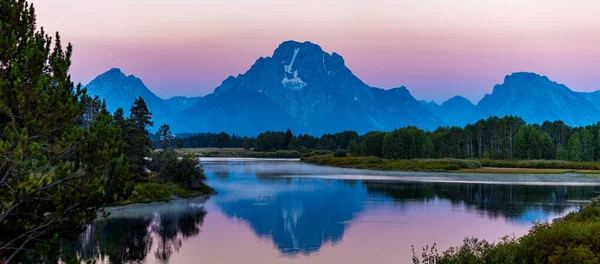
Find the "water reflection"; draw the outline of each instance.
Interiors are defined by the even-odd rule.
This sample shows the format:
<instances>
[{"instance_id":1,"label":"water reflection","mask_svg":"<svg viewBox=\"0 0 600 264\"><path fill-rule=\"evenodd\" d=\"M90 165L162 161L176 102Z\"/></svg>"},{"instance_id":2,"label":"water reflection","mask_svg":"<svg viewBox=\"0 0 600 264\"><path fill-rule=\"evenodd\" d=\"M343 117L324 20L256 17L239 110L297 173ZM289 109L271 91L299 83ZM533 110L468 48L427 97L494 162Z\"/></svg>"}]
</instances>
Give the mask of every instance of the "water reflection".
<instances>
[{"instance_id":1,"label":"water reflection","mask_svg":"<svg viewBox=\"0 0 600 264\"><path fill-rule=\"evenodd\" d=\"M162 263L168 263L172 255L178 252L185 240L199 234L207 212L198 202L179 201L174 204L165 204L161 207L137 208L112 212L116 215L105 218L101 218L91 224L81 236L74 249L76 255L88 260L95 259L102 263L142 263L150 258L150 252L154 257L153 262Z\"/></svg>"},{"instance_id":2,"label":"water reflection","mask_svg":"<svg viewBox=\"0 0 600 264\"><path fill-rule=\"evenodd\" d=\"M596 186L551 186L486 184L452 183L399 182L371 181L363 181L364 186L369 194L383 194L394 199L398 203L409 201L421 201L425 202L440 199L447 199L453 204L465 204L468 208L477 210L493 219L501 217L510 219L516 222L523 222L528 224L535 220L544 219L549 215L561 214L575 205L583 204L588 200L598 195L600 187ZM531 216L535 211L535 217Z\"/></svg>"},{"instance_id":3,"label":"water reflection","mask_svg":"<svg viewBox=\"0 0 600 264\"><path fill-rule=\"evenodd\" d=\"M229 166L215 165L211 162L205 164L208 175L218 181L224 179L219 175L229 175L225 182L218 182L212 185L228 194L237 193L233 197L226 195L215 201L217 205L227 217L246 222L258 237L271 239L282 255L289 256L316 253L325 243L335 244L341 241L347 228L353 223L353 219L367 208L376 209L393 205L397 210L403 206L413 207L418 204L442 201L449 201L454 206L466 205L467 210L476 210L478 214L494 219L507 219L512 222L528 225L537 220L545 220L564 213L578 204L595 196L600 192L600 186L548 186L466 183L439 183L395 181L341 180L307 177L280 177L292 174L318 175L320 167L314 168L309 165L300 166L286 161L266 166L260 162L239 162L228 162ZM243 184L230 184L233 182L243 182ZM441 217L448 212L440 212ZM271 198L259 198L265 196Z\"/></svg>"},{"instance_id":4,"label":"water reflection","mask_svg":"<svg viewBox=\"0 0 600 264\"><path fill-rule=\"evenodd\" d=\"M324 243L335 244L342 239L347 225L363 208L363 204L355 202L357 192L361 191L348 186L336 184L322 188L288 179L279 182L296 185L300 187L293 190L283 191L273 195L268 192L270 198L256 198L221 201L216 202L217 206L229 217L245 220L256 234L262 238L270 238L281 253L285 255L310 254L318 251Z\"/></svg>"},{"instance_id":5,"label":"water reflection","mask_svg":"<svg viewBox=\"0 0 600 264\"><path fill-rule=\"evenodd\" d=\"M262 251L261 263L280 263L302 258L309 262L324 263L369 261L403 263L411 258L406 256L411 244L442 242L449 245L459 243L465 235L490 235L492 239L517 231L522 235L534 220L545 220L563 214L599 194L599 186L533 185L506 185L472 183L393 181L318 177L341 175L365 175L364 171L334 169L286 161L239 161L203 161L209 184L219 192L208 201L202 199L182 200L158 206L113 209L111 217L95 221L81 236L81 240L70 248L84 259L95 259L105 263L195 263L197 259L221 263L240 262L240 256L252 257ZM231 239L239 239L244 248L230 247ZM336 253L324 252L326 248L337 248ZM260 245L265 242L270 246L267 251ZM235 236L229 236L231 230L237 230ZM381 256L393 256L397 259L386 259ZM435 174L438 178L445 175Z\"/></svg>"}]
</instances>

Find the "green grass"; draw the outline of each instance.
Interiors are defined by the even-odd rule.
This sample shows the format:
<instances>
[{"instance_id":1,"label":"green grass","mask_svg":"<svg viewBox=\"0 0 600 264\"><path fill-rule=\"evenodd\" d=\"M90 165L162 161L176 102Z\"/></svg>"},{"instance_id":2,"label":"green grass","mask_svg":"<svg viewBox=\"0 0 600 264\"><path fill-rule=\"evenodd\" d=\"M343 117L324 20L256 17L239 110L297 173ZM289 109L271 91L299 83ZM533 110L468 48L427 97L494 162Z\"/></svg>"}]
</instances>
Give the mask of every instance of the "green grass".
<instances>
[{"instance_id":1,"label":"green grass","mask_svg":"<svg viewBox=\"0 0 600 264\"><path fill-rule=\"evenodd\" d=\"M559 174L570 173L591 174L600 174L600 170L584 170L562 169L546 169L524 168L506 168L488 167L477 169L461 169L460 172L471 173L494 173L517 174Z\"/></svg>"},{"instance_id":2,"label":"green grass","mask_svg":"<svg viewBox=\"0 0 600 264\"><path fill-rule=\"evenodd\" d=\"M392 170L403 171L436 171L440 172L447 171L457 171L461 169L474 169L482 167L480 163L472 160L450 159L424 159L402 160L390 160L373 157L335 157L328 155L321 155L323 156L302 157L301 161L314 164L339 167L352 168L367 169L384 170L388 171Z\"/></svg>"},{"instance_id":3,"label":"green grass","mask_svg":"<svg viewBox=\"0 0 600 264\"><path fill-rule=\"evenodd\" d=\"M272 152L249 152L247 153L247 157L258 158L299 158L303 155L299 152L294 150L278 150L280 151Z\"/></svg>"},{"instance_id":4,"label":"green grass","mask_svg":"<svg viewBox=\"0 0 600 264\"><path fill-rule=\"evenodd\" d=\"M306 157L320 156L327 155L333 155L334 153L333 151L327 150L313 150L307 153L305 153L301 156Z\"/></svg>"},{"instance_id":5,"label":"green grass","mask_svg":"<svg viewBox=\"0 0 600 264\"><path fill-rule=\"evenodd\" d=\"M267 152L255 151L248 150L241 148L222 148L224 149L216 148L184 148L175 150L181 155L190 154L199 157L237 157L260 158L299 158L303 155L299 152L294 150L283 150Z\"/></svg>"},{"instance_id":6,"label":"green grass","mask_svg":"<svg viewBox=\"0 0 600 264\"><path fill-rule=\"evenodd\" d=\"M587 174L600 174L600 162L580 162L549 160L499 160L477 159L423 159L401 160L391 160L374 157L353 156L343 157L337 157L330 154L313 156L306 155L301 158L301 161L314 164L338 167L381 170L392 171L425 171L436 172L453 171L471 173L506 173L521 174L525 173L530 174L561 174L571 172Z\"/></svg>"},{"instance_id":7,"label":"green grass","mask_svg":"<svg viewBox=\"0 0 600 264\"><path fill-rule=\"evenodd\" d=\"M175 183L168 183L149 182L145 183L139 183L134 186L134 189L130 196L125 200L117 201L116 205L123 205L135 203L139 203L162 202L177 198L186 198L204 195L214 193L212 189L206 185L193 189L186 189Z\"/></svg>"},{"instance_id":8,"label":"green grass","mask_svg":"<svg viewBox=\"0 0 600 264\"><path fill-rule=\"evenodd\" d=\"M600 162L576 162L572 161L552 160L497 160L484 159L478 160L484 167L507 168L520 168L543 169L553 169L576 170L600 170Z\"/></svg>"}]
</instances>

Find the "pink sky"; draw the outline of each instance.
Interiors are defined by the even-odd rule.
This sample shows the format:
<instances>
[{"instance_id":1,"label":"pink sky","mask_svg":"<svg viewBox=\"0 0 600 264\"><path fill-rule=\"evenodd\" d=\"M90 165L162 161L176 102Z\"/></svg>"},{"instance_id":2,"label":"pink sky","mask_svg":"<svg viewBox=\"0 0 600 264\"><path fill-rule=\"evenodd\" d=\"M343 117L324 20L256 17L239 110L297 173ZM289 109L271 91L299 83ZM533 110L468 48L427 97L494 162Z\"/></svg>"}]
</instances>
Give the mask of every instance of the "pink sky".
<instances>
[{"instance_id":1,"label":"pink sky","mask_svg":"<svg viewBox=\"0 0 600 264\"><path fill-rule=\"evenodd\" d=\"M337 52L343 56L348 67L367 84L385 89L405 85L417 99L442 101L456 94L464 96L476 102L496 84L501 83L505 75L517 71L530 71L545 75L578 91L600 90L600 1L592 0L366 0L314 0L292 1L270 0L102 0L34 0L39 24L51 32L59 31L64 41L74 43L74 54L71 72L74 80L85 83L112 67L119 67L127 74L133 74L141 78L151 90L161 97L202 95L212 92L227 76L245 72L259 56L270 56L278 44L286 40L309 41L319 44L327 52Z\"/></svg>"}]
</instances>

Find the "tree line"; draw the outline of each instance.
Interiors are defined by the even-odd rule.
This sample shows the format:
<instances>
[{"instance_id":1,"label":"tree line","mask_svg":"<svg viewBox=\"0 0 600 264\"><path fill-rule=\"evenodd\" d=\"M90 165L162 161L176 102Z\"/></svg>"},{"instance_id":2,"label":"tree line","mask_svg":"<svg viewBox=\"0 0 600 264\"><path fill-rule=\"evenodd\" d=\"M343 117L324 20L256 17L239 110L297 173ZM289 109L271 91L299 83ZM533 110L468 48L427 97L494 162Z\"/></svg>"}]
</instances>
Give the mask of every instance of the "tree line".
<instances>
[{"instance_id":1,"label":"tree line","mask_svg":"<svg viewBox=\"0 0 600 264\"><path fill-rule=\"evenodd\" d=\"M258 151L295 150L303 153L313 150L343 150L355 156L372 156L391 159L440 158L463 158L526 160L550 160L595 161L600 160L600 123L583 127L571 127L560 121L547 121L542 124L527 124L523 119L513 116L500 117L490 117L462 127L440 127L432 131L428 131L412 126L397 129L388 132L374 131L361 135L354 131L345 131L333 134L327 134L317 137L307 134L294 135L289 128L286 132L276 131L263 132L255 137L230 136L224 132L217 134L205 133L182 139L185 146L204 147L241 147ZM216 145L215 136L234 139L225 144ZM190 144L194 140L203 139L203 146Z\"/></svg>"},{"instance_id":2,"label":"tree line","mask_svg":"<svg viewBox=\"0 0 600 264\"><path fill-rule=\"evenodd\" d=\"M248 137L242 137L238 135L234 134L230 135L224 132L216 133L209 133L187 134L181 134L176 137L171 141L170 146L180 148L206 148L210 147L221 148L239 148L243 147L244 138L245 140Z\"/></svg>"}]
</instances>

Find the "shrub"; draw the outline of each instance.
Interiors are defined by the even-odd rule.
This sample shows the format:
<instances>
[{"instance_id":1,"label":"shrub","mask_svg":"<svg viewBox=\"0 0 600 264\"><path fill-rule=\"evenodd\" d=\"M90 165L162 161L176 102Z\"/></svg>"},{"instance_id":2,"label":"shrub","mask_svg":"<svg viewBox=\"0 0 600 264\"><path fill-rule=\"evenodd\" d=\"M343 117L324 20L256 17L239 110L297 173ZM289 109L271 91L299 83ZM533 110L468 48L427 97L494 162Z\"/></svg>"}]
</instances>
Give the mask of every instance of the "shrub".
<instances>
[{"instance_id":1,"label":"shrub","mask_svg":"<svg viewBox=\"0 0 600 264\"><path fill-rule=\"evenodd\" d=\"M329 155L333 155L334 152L333 151L325 150L312 150L312 151L303 155L303 156L307 157L320 156Z\"/></svg>"},{"instance_id":2,"label":"shrub","mask_svg":"<svg viewBox=\"0 0 600 264\"><path fill-rule=\"evenodd\" d=\"M177 197L184 198L207 194L213 192L211 188L204 184L200 187L196 188L192 190L184 188L178 184L174 183L145 182L147 183L139 183L135 185L133 190L128 199L120 202L120 204L143 203L166 201L172 198Z\"/></svg>"},{"instance_id":3,"label":"shrub","mask_svg":"<svg viewBox=\"0 0 600 264\"><path fill-rule=\"evenodd\" d=\"M444 169L447 170L459 170L462 168L459 165L455 164L449 164L445 166Z\"/></svg>"},{"instance_id":4,"label":"shrub","mask_svg":"<svg viewBox=\"0 0 600 264\"><path fill-rule=\"evenodd\" d=\"M276 152L276 157L281 158L298 158L302 156L303 155L299 152L295 150L279 150L277 151Z\"/></svg>"},{"instance_id":5,"label":"shrub","mask_svg":"<svg viewBox=\"0 0 600 264\"><path fill-rule=\"evenodd\" d=\"M335 157L346 157L347 155L347 151L345 150L339 149L332 155Z\"/></svg>"},{"instance_id":6,"label":"shrub","mask_svg":"<svg viewBox=\"0 0 600 264\"><path fill-rule=\"evenodd\" d=\"M436 263L440 264L451 263L597 263L600 259L600 225L599 219L600 211L598 200L594 199L590 205L584 208L582 212L572 212L562 219L553 223L536 223L529 233L520 238L506 237L496 244L489 243L484 240L480 241L473 238L464 239L463 245L451 248L440 255L435 251L424 251L422 255L423 260L413 255L413 263Z\"/></svg>"},{"instance_id":7,"label":"shrub","mask_svg":"<svg viewBox=\"0 0 600 264\"><path fill-rule=\"evenodd\" d=\"M171 150L170 150L153 153L151 161L148 166L150 170L156 173L158 182L171 182L179 184L183 187L189 189L202 187L205 177L203 168L198 159L188 153L180 159L177 153Z\"/></svg>"},{"instance_id":8,"label":"shrub","mask_svg":"<svg viewBox=\"0 0 600 264\"><path fill-rule=\"evenodd\" d=\"M160 201L164 201L168 200L171 196L165 185L155 182L148 183L143 183L135 185L134 189L130 196L128 200L132 202L147 202Z\"/></svg>"}]
</instances>

